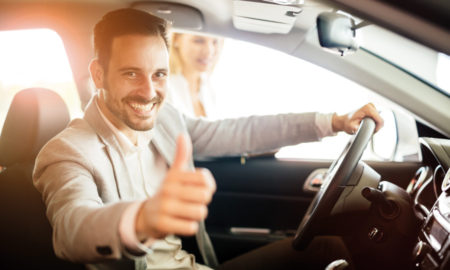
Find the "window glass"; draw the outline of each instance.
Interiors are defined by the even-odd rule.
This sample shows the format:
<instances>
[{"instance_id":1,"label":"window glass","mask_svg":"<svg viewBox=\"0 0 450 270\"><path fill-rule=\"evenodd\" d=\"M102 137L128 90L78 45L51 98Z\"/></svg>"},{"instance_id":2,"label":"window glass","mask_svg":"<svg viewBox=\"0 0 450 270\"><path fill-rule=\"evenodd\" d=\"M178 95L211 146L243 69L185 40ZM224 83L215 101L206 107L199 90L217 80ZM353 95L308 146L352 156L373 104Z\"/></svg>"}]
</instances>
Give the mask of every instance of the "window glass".
<instances>
[{"instance_id":1,"label":"window glass","mask_svg":"<svg viewBox=\"0 0 450 270\"><path fill-rule=\"evenodd\" d=\"M2 127L8 110L14 96L17 92L23 89L33 87L39 87L48 88L58 93L66 103L69 109L72 118L81 116L81 111L80 102L67 57L62 41L55 31L47 29L34 29L32 30L8 31L0 31L0 128Z\"/></svg>"},{"instance_id":2,"label":"window glass","mask_svg":"<svg viewBox=\"0 0 450 270\"><path fill-rule=\"evenodd\" d=\"M275 50L240 41L227 39L218 63L211 78L211 83L216 93L218 115L222 118L242 116L297 112L312 112L317 111L325 113L337 112L339 114L344 114L357 109L367 103L372 101L379 109L387 105L381 97L361 86L347 79L318 66ZM275 155L280 158L335 159L342 150L349 139L349 135L342 132L336 136L324 138L321 142L307 143L283 148ZM373 155L365 154L362 158L369 159L377 159Z\"/></svg>"},{"instance_id":3,"label":"window glass","mask_svg":"<svg viewBox=\"0 0 450 270\"><path fill-rule=\"evenodd\" d=\"M370 25L365 27L358 29L358 34L362 35L361 44L364 48L397 65L438 88L445 93L450 94L450 83L447 75L450 62L450 57L447 55L434 50L397 34L384 29L375 25Z\"/></svg>"}]
</instances>

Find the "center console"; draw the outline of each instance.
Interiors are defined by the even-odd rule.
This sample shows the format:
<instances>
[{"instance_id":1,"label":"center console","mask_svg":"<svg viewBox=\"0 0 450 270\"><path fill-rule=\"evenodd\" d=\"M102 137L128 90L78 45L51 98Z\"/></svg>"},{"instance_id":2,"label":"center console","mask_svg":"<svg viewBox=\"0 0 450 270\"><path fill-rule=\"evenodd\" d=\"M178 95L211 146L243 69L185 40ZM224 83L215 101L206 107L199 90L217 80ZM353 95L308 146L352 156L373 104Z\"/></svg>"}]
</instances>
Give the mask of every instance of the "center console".
<instances>
[{"instance_id":1,"label":"center console","mask_svg":"<svg viewBox=\"0 0 450 270\"><path fill-rule=\"evenodd\" d=\"M442 184L442 191L438 199L429 212L421 229L418 240L413 252L413 257L416 269L421 269L425 270L432 269L450 269L450 186L450 169L446 174Z\"/></svg>"}]
</instances>

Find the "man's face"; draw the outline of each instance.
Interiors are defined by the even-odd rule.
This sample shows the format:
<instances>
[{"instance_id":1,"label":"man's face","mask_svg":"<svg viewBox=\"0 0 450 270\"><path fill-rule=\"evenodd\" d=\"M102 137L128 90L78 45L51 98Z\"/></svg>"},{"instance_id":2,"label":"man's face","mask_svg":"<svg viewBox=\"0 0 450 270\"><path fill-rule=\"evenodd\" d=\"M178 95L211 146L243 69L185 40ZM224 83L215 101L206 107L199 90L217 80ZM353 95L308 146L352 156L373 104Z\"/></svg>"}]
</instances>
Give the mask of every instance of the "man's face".
<instances>
[{"instance_id":1,"label":"man's face","mask_svg":"<svg viewBox=\"0 0 450 270\"><path fill-rule=\"evenodd\" d=\"M153 127L156 117L166 93L168 69L168 52L165 44L162 38L158 36L150 36L135 34L116 37L112 43L110 59L107 72L103 74L103 83L99 101L101 109L105 104L108 111L102 110L111 122L120 130L131 128L132 130L143 131L151 129Z\"/></svg>"}]
</instances>

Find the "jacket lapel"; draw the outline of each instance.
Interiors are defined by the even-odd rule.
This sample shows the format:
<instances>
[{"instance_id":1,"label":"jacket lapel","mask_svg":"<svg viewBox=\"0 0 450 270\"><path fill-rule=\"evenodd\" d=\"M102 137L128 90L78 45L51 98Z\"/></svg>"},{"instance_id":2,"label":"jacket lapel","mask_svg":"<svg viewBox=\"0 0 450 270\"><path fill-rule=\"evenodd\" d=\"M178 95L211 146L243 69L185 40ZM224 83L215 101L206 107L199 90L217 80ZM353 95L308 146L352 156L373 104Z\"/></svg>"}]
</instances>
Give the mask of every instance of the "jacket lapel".
<instances>
[{"instance_id":1,"label":"jacket lapel","mask_svg":"<svg viewBox=\"0 0 450 270\"><path fill-rule=\"evenodd\" d=\"M90 102L87 106L85 112L84 119L88 122L91 127L97 134L104 145L105 151L107 155L111 162L115 177L115 181L119 198L123 200L130 199L132 198L128 198L130 194L129 190L129 186L130 181L128 172L125 166L125 162L121 153L120 152L119 144L117 140L108 126L107 126L99 112L95 101L96 97L93 97Z\"/></svg>"},{"instance_id":2,"label":"jacket lapel","mask_svg":"<svg viewBox=\"0 0 450 270\"><path fill-rule=\"evenodd\" d=\"M163 156L167 163L167 164L171 165L173 162L175 155L176 147L176 143L173 137L169 135L169 134L166 130L163 125L159 124L157 124L154 129L155 131L153 135L152 142L155 147L159 153Z\"/></svg>"},{"instance_id":3,"label":"jacket lapel","mask_svg":"<svg viewBox=\"0 0 450 270\"><path fill-rule=\"evenodd\" d=\"M176 147L176 141L178 136L183 133L187 133L186 131L180 128L174 128L178 126L165 126L170 124L175 120L169 118L162 110L160 113L160 117L157 123L154 128L155 131L153 137L152 142L157 150L164 158L170 167L173 162L175 157ZM189 162L189 169L194 170L194 165L192 159ZM162 117L163 121L160 121ZM183 127L180 124L179 127Z\"/></svg>"},{"instance_id":4,"label":"jacket lapel","mask_svg":"<svg viewBox=\"0 0 450 270\"><path fill-rule=\"evenodd\" d=\"M131 195L129 184L130 183L128 171L126 169L124 165L125 163L122 156L119 152L117 146L105 145L105 149L107 153L112 164L112 167L114 171L116 185L118 194L120 199L124 200L133 199L128 195Z\"/></svg>"}]
</instances>

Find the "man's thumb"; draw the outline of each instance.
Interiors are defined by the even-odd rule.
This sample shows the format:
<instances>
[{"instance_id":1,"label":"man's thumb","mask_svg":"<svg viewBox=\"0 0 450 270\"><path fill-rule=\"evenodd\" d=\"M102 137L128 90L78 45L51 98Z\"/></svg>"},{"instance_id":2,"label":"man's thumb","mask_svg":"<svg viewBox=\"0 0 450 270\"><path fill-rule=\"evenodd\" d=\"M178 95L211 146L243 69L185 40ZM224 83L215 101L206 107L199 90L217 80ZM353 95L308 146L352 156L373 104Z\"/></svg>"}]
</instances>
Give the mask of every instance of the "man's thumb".
<instances>
[{"instance_id":1,"label":"man's thumb","mask_svg":"<svg viewBox=\"0 0 450 270\"><path fill-rule=\"evenodd\" d=\"M180 134L177 139L175 156L174 161L172 165L172 168L179 169L187 169L188 163L191 157L192 153L192 144L187 135L183 134Z\"/></svg>"}]
</instances>

